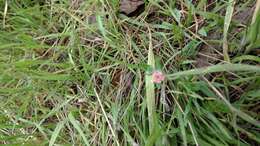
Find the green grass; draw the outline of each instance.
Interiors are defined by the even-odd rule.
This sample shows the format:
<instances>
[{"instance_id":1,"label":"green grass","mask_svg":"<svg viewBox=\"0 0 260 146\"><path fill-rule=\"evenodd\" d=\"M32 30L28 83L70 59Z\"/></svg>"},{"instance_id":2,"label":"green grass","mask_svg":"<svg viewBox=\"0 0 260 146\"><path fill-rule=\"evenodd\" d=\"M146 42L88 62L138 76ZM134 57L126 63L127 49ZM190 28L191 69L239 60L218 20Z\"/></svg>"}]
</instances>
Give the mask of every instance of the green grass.
<instances>
[{"instance_id":1,"label":"green grass","mask_svg":"<svg viewBox=\"0 0 260 146\"><path fill-rule=\"evenodd\" d=\"M119 13L119 0L76 0L71 4L72 0L0 0L0 145L33 145L85 145L104 146L111 145L150 146L187 145L214 146L231 145L248 146L260 144L260 118L259 114L260 88L259 25L260 27L259 1L251 0L243 2L230 0L222 1L214 1L210 4L205 0L195 2L176 0L147 0L145 11L137 17L128 17ZM160 84L151 83L151 71L156 68L158 63L167 78Z\"/></svg>"}]
</instances>

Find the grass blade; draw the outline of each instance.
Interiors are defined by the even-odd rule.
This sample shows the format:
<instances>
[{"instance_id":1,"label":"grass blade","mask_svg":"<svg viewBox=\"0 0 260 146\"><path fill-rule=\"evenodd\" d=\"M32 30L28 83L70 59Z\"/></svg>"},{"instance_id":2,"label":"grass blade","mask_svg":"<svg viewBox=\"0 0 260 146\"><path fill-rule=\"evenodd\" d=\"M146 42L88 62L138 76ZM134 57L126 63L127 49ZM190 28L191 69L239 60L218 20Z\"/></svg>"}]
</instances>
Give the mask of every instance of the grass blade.
<instances>
[{"instance_id":1,"label":"grass blade","mask_svg":"<svg viewBox=\"0 0 260 146\"><path fill-rule=\"evenodd\" d=\"M235 1L233 0L229 0L226 12L224 25L224 29L223 44L223 50L224 60L228 62L230 62L230 59L228 53L228 39L227 41L228 30L231 22L232 16L234 9Z\"/></svg>"},{"instance_id":2,"label":"grass blade","mask_svg":"<svg viewBox=\"0 0 260 146\"><path fill-rule=\"evenodd\" d=\"M182 76L195 75L199 75L211 73L217 72L232 71L243 71L258 72L259 74L260 70L260 67L258 66L249 65L241 64L223 64L219 65L216 65L204 68L192 69L187 71L183 71L175 73L168 75L169 80L170 79L173 79L178 78Z\"/></svg>"},{"instance_id":3,"label":"grass blade","mask_svg":"<svg viewBox=\"0 0 260 146\"><path fill-rule=\"evenodd\" d=\"M255 5L255 9L254 14L252 18L252 25L254 23L257 17L258 12L259 14L260 6L260 0L257 0L257 1Z\"/></svg>"},{"instance_id":4,"label":"grass blade","mask_svg":"<svg viewBox=\"0 0 260 146\"><path fill-rule=\"evenodd\" d=\"M184 146L187 146L187 139L185 127L183 117L180 110L176 113L178 113L178 119L180 126L181 132L183 143Z\"/></svg>"},{"instance_id":5,"label":"grass blade","mask_svg":"<svg viewBox=\"0 0 260 146\"><path fill-rule=\"evenodd\" d=\"M148 112L149 128L150 134L151 134L155 125L154 126L155 118L155 97L154 84L152 80L152 76L151 73L147 73L145 77L145 81L146 95L146 99ZM155 67L155 60L152 48L152 43L151 32L149 32L149 41L150 41L148 53L148 60L147 64L154 69Z\"/></svg>"},{"instance_id":6,"label":"grass blade","mask_svg":"<svg viewBox=\"0 0 260 146\"><path fill-rule=\"evenodd\" d=\"M118 141L116 136L115 131L110 123L110 122L106 113L104 109L103 104L102 104L98 94L95 88L94 87L94 91L98 100L100 106L103 114L105 118L109 128L114 138L117 145L120 146L119 141Z\"/></svg>"},{"instance_id":7,"label":"grass blade","mask_svg":"<svg viewBox=\"0 0 260 146\"><path fill-rule=\"evenodd\" d=\"M64 124L64 121L62 121L58 123L51 137L49 144L49 146L53 146L54 145L57 138L61 130L64 126L65 122Z\"/></svg>"},{"instance_id":8,"label":"grass blade","mask_svg":"<svg viewBox=\"0 0 260 146\"><path fill-rule=\"evenodd\" d=\"M90 145L84 133L81 129L79 124L78 123L78 122L74 117L71 112L70 114L69 112L68 118L69 120L73 126L78 132L82 138L85 144L85 145L90 146Z\"/></svg>"},{"instance_id":9,"label":"grass blade","mask_svg":"<svg viewBox=\"0 0 260 146\"><path fill-rule=\"evenodd\" d=\"M244 120L258 127L260 127L260 122L255 119L246 113L236 108L221 94L207 79L203 77L204 79L212 89L225 103L230 109L233 112L237 114L237 116L238 116Z\"/></svg>"},{"instance_id":10,"label":"grass blade","mask_svg":"<svg viewBox=\"0 0 260 146\"><path fill-rule=\"evenodd\" d=\"M244 61L245 60L254 61L260 63L260 57L255 56L251 55L241 55L243 56L236 57L233 59L232 60L233 63L238 62Z\"/></svg>"}]
</instances>

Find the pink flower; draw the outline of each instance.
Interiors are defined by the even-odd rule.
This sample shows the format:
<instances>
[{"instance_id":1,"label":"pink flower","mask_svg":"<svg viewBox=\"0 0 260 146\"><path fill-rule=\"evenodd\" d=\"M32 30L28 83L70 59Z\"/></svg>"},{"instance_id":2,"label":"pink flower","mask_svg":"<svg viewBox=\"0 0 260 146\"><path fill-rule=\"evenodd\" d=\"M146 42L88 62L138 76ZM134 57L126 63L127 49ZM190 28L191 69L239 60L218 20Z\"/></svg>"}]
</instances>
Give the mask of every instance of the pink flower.
<instances>
[{"instance_id":1,"label":"pink flower","mask_svg":"<svg viewBox=\"0 0 260 146\"><path fill-rule=\"evenodd\" d=\"M160 71L154 71L152 74L152 81L155 83L161 83L165 78L164 74Z\"/></svg>"}]
</instances>

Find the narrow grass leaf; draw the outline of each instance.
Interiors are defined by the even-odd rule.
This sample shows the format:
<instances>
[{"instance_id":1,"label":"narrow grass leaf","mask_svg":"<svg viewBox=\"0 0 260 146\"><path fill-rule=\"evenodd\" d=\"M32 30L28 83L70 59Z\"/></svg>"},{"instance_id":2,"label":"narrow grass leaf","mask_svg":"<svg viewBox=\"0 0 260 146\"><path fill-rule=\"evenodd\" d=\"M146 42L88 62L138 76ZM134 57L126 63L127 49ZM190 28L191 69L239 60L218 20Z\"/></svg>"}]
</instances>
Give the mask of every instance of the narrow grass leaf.
<instances>
[{"instance_id":1,"label":"narrow grass leaf","mask_svg":"<svg viewBox=\"0 0 260 146\"><path fill-rule=\"evenodd\" d=\"M252 21L251 27L250 25L248 32L249 30L247 37L247 42L249 42L249 44L246 48L245 53L247 54L252 51L252 49L258 48L260 46L260 42L258 38L259 38L259 33L260 29L259 31L260 25L260 11L258 11L255 19L253 23Z\"/></svg>"},{"instance_id":2,"label":"narrow grass leaf","mask_svg":"<svg viewBox=\"0 0 260 146\"><path fill-rule=\"evenodd\" d=\"M77 130L79 134L82 138L84 142L85 145L90 146L90 145L86 137L86 136L80 127L79 123L78 122L74 117L71 112L70 114L69 112L68 118L71 123L76 130Z\"/></svg>"},{"instance_id":3,"label":"narrow grass leaf","mask_svg":"<svg viewBox=\"0 0 260 146\"><path fill-rule=\"evenodd\" d=\"M257 0L256 4L255 5L255 9L252 19L252 25L254 23L256 19L258 14L259 14L260 6L260 0Z\"/></svg>"},{"instance_id":4,"label":"narrow grass leaf","mask_svg":"<svg viewBox=\"0 0 260 146\"><path fill-rule=\"evenodd\" d=\"M18 118L18 120L27 124L34 125L41 133L44 137L46 139L48 139L46 133L44 132L44 128L40 126L41 125L35 122L30 121L26 119L20 118Z\"/></svg>"},{"instance_id":5,"label":"narrow grass leaf","mask_svg":"<svg viewBox=\"0 0 260 146\"><path fill-rule=\"evenodd\" d=\"M185 127L183 118L181 113L182 112L178 110L178 119L180 126L181 133L183 141L183 145L186 146L187 146L187 139Z\"/></svg>"},{"instance_id":6,"label":"narrow grass leaf","mask_svg":"<svg viewBox=\"0 0 260 146\"><path fill-rule=\"evenodd\" d=\"M100 31L104 38L105 36L106 38L106 31L103 25L103 23L102 19L100 15L99 15L95 18L97 18L98 26Z\"/></svg>"},{"instance_id":7,"label":"narrow grass leaf","mask_svg":"<svg viewBox=\"0 0 260 146\"><path fill-rule=\"evenodd\" d=\"M65 123L66 122L62 121L58 123L51 137L49 144L49 146L53 146L54 145L57 138L61 130L64 126Z\"/></svg>"},{"instance_id":8,"label":"narrow grass leaf","mask_svg":"<svg viewBox=\"0 0 260 146\"><path fill-rule=\"evenodd\" d=\"M252 55L241 55L243 56L236 57L233 59L232 60L233 63L237 62L246 61L246 60L250 61L254 61L260 63L260 57Z\"/></svg>"},{"instance_id":9,"label":"narrow grass leaf","mask_svg":"<svg viewBox=\"0 0 260 146\"><path fill-rule=\"evenodd\" d=\"M228 53L228 39L227 41L228 32L232 17L234 9L235 1L233 0L229 0L226 12L224 26L223 44L223 50L224 60L228 62L230 62L230 59Z\"/></svg>"},{"instance_id":10,"label":"narrow grass leaf","mask_svg":"<svg viewBox=\"0 0 260 146\"><path fill-rule=\"evenodd\" d=\"M211 120L218 128L224 136L230 140L232 140L232 138L227 130L221 122L213 115L209 112L205 111L205 113L206 113L208 118L211 119Z\"/></svg>"},{"instance_id":11,"label":"narrow grass leaf","mask_svg":"<svg viewBox=\"0 0 260 146\"><path fill-rule=\"evenodd\" d=\"M255 72L259 73L260 71L260 67L258 66L249 65L241 64L222 64L220 65L216 65L204 68L193 69L185 71L177 72L178 73L169 74L168 77L169 79L173 79L178 78L182 76L195 75L201 75L211 73L218 72L231 71L244 71Z\"/></svg>"},{"instance_id":12,"label":"narrow grass leaf","mask_svg":"<svg viewBox=\"0 0 260 146\"><path fill-rule=\"evenodd\" d=\"M260 143L260 137L244 129L240 127L237 127L239 131L244 132L242 133L246 133L246 134L250 139L254 140L259 143Z\"/></svg>"},{"instance_id":13,"label":"narrow grass leaf","mask_svg":"<svg viewBox=\"0 0 260 146\"><path fill-rule=\"evenodd\" d=\"M147 143L146 142L145 146L151 146L155 144L156 146L155 142L156 144L156 142L158 138L159 136L160 138L161 132L161 131L157 129L159 129L158 125L157 128L154 128L151 134L148 138Z\"/></svg>"},{"instance_id":14,"label":"narrow grass leaf","mask_svg":"<svg viewBox=\"0 0 260 146\"><path fill-rule=\"evenodd\" d=\"M155 117L155 97L154 84L152 80L152 76L151 72L147 71L146 74L145 79L146 97L147 107L148 111L149 129L151 135L152 132L154 127ZM152 44L151 35L150 36L150 41L148 53L148 60L147 64L154 70L155 66L155 59L152 48Z\"/></svg>"},{"instance_id":15,"label":"narrow grass leaf","mask_svg":"<svg viewBox=\"0 0 260 146\"><path fill-rule=\"evenodd\" d=\"M69 74L58 74L46 72L42 72L30 71L31 73L31 77L36 79L47 80L52 80L56 81L61 80L68 80L72 79Z\"/></svg>"},{"instance_id":16,"label":"narrow grass leaf","mask_svg":"<svg viewBox=\"0 0 260 146\"><path fill-rule=\"evenodd\" d=\"M213 138L205 134L201 133L201 134L207 141L216 146L224 146L224 144L220 142L220 141Z\"/></svg>"},{"instance_id":17,"label":"narrow grass leaf","mask_svg":"<svg viewBox=\"0 0 260 146\"><path fill-rule=\"evenodd\" d=\"M68 104L69 104L69 102L73 99L75 98L73 97L68 97L70 98L62 103L58 104L58 106L57 106L50 111L49 113L44 116L44 119L43 117L41 121L40 122L40 126L43 122L44 123L45 120L51 116L55 114L62 108Z\"/></svg>"}]
</instances>

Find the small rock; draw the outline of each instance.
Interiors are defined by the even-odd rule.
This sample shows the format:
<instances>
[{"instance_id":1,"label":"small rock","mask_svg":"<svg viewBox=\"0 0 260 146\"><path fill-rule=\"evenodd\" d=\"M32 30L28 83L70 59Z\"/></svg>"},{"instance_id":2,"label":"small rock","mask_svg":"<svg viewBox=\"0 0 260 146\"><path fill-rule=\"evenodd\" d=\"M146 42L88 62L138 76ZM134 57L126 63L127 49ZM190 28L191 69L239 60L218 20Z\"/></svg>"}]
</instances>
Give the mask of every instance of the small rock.
<instances>
[{"instance_id":1,"label":"small rock","mask_svg":"<svg viewBox=\"0 0 260 146\"><path fill-rule=\"evenodd\" d=\"M121 0L120 3L120 12L122 13L126 13L124 14L129 15L137 10L138 10L139 7L143 5L144 5L144 1L142 0Z\"/></svg>"}]
</instances>

